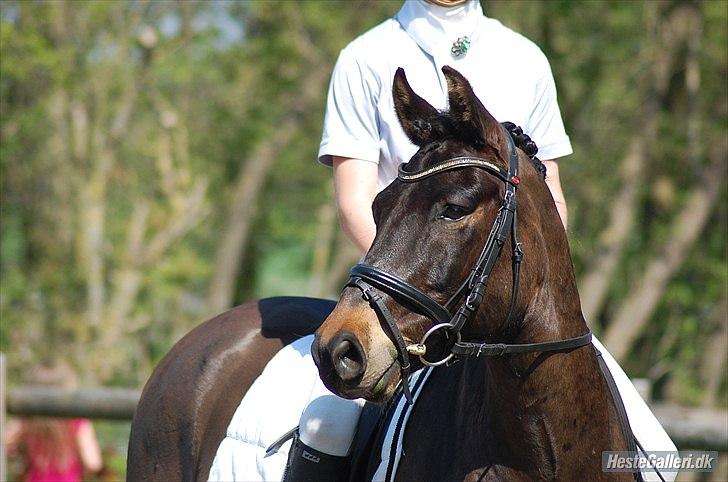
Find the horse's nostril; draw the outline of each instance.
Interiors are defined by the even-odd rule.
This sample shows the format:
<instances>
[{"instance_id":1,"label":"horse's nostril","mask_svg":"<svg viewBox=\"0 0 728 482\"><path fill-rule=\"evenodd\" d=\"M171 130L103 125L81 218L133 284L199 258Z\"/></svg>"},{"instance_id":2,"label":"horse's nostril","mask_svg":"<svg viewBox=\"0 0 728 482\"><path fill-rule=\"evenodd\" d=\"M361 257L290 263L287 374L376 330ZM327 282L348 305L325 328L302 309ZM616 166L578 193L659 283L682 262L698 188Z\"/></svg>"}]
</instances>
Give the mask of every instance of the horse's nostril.
<instances>
[{"instance_id":1,"label":"horse's nostril","mask_svg":"<svg viewBox=\"0 0 728 482\"><path fill-rule=\"evenodd\" d=\"M342 333L332 341L331 355L335 371L344 382L350 382L362 376L366 368L364 354L360 344L354 335L349 333Z\"/></svg>"},{"instance_id":2,"label":"horse's nostril","mask_svg":"<svg viewBox=\"0 0 728 482\"><path fill-rule=\"evenodd\" d=\"M358 372L361 366L361 360L359 355L353 347L353 346L349 341L343 340L336 348L335 355L337 363L341 365L341 371L347 374Z\"/></svg>"}]
</instances>

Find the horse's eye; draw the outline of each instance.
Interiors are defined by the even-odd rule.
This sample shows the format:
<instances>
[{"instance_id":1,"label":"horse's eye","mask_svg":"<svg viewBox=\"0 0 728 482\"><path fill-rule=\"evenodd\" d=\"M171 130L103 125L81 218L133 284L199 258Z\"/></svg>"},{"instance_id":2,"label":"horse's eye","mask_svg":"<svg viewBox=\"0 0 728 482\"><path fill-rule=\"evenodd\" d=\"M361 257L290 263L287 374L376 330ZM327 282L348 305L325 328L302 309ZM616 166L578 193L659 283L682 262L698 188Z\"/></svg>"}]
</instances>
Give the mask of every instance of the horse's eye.
<instances>
[{"instance_id":1,"label":"horse's eye","mask_svg":"<svg viewBox=\"0 0 728 482\"><path fill-rule=\"evenodd\" d=\"M444 209L440 217L445 220L456 221L461 219L465 216L470 213L470 210L462 206L451 204L447 204Z\"/></svg>"}]
</instances>

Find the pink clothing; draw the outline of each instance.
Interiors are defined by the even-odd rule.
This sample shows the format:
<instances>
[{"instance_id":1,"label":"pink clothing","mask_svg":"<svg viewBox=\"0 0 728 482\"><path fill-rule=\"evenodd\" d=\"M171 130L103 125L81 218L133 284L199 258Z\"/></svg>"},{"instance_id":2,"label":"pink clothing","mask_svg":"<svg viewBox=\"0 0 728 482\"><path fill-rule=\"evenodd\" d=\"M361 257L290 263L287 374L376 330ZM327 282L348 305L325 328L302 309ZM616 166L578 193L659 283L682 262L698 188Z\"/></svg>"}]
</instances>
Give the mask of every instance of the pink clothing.
<instances>
[{"instance_id":1,"label":"pink clothing","mask_svg":"<svg viewBox=\"0 0 728 482\"><path fill-rule=\"evenodd\" d=\"M43 448L36 446L28 446L28 456L30 463L25 476L25 482L78 482L82 481L83 473L83 466L77 448L77 436L82 426L90 424L90 420L78 418L68 421L69 431L68 443L74 445L72 452L71 458L66 467L60 467L54 466L52 462L49 467L38 467L35 461L44 454L40 453Z\"/></svg>"}]
</instances>

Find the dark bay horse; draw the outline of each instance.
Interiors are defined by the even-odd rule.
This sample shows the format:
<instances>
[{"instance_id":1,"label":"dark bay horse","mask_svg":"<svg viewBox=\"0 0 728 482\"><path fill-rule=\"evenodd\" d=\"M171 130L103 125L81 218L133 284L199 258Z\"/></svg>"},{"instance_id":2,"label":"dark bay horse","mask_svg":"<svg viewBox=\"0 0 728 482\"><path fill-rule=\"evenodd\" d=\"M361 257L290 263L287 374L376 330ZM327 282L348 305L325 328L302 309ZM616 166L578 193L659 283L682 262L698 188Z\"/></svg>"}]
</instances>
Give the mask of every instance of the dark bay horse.
<instances>
[{"instance_id":1,"label":"dark bay horse","mask_svg":"<svg viewBox=\"0 0 728 482\"><path fill-rule=\"evenodd\" d=\"M382 402L391 399L412 358L423 356L412 368L446 358L451 351L470 356L449 367L434 368L410 417L396 479L406 481L633 480L633 474L603 473L601 463L603 450L627 450L629 437L620 426L620 404L613 400L582 314L565 232L542 173L523 151L516 151L507 132L480 103L465 78L449 67L442 68L448 82L449 112L439 112L414 93L401 69L396 73L393 90L396 111L406 135L421 149L400 171L399 178L376 197L373 207L377 230L375 241L362 264L356 266L336 308L318 330L311 350L325 384L339 396Z\"/></svg>"},{"instance_id":2,"label":"dark bay horse","mask_svg":"<svg viewBox=\"0 0 728 482\"><path fill-rule=\"evenodd\" d=\"M363 262L372 269L361 271L337 302L300 298L276 298L245 304L203 323L178 342L157 367L145 387L133 421L129 445L127 478L131 481L207 480L213 457L238 404L263 367L282 346L319 328L313 350L323 381L337 394L380 402L390 400L407 367L402 353L438 359L437 350L476 349L479 342L500 342L513 345L580 339L588 332L580 308L566 237L543 176L523 152L517 151L518 177L509 179L511 150L508 135L478 101L464 77L445 67L450 99L450 112L438 112L412 91L401 70L394 79L394 103L404 130L420 150L408 164L408 171L418 173L416 182L396 181L378 196L373 207L378 230L374 245ZM561 349L485 358L464 356L459 363L434 369L413 410L403 441L404 451L396 475L397 480L425 481L556 480L632 480L631 474L606 474L601 471L602 450L624 450L629 446L618 422L619 416L591 345L581 343ZM480 261L490 238L489 229L510 206L502 201L518 184L518 234L496 233L506 255L495 256L481 297L484 301L450 339L421 338L439 320L437 305L446 305L445 316L468 288L472 267ZM524 257L517 277L513 262L523 248ZM384 282L368 291L361 279ZM426 171L455 159L464 164Z\"/></svg>"}]
</instances>

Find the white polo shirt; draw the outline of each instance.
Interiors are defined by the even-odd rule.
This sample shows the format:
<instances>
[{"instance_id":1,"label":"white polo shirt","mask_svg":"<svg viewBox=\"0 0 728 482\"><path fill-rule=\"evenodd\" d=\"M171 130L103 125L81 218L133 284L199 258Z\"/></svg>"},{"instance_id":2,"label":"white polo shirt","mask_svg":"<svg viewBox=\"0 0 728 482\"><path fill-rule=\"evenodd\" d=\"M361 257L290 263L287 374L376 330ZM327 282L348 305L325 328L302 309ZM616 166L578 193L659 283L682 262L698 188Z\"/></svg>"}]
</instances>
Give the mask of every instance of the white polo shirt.
<instances>
[{"instance_id":1,"label":"white polo shirt","mask_svg":"<svg viewBox=\"0 0 728 482\"><path fill-rule=\"evenodd\" d=\"M341 51L332 75L328 96L322 139L318 155L319 161L330 166L334 155L378 163L378 190L384 189L396 176L399 164L407 161L418 151L401 129L393 107L392 90L393 77L398 67L403 67L413 90L435 107L443 110L447 108L447 84L440 67L449 65L461 72L470 82L476 95L498 121L510 121L522 127L538 145L540 159L553 159L570 154L572 149L564 128L557 102L554 80L546 57L534 43L495 20L484 16L478 0L469 2L459 10L438 7L421 0L407 0L395 17L387 20L357 38ZM466 54L456 58L450 53L453 21L452 14L460 15L462 19L456 19L471 39L471 46ZM449 36L447 41L436 42L438 33L444 37L446 29Z\"/></svg>"}]
</instances>

